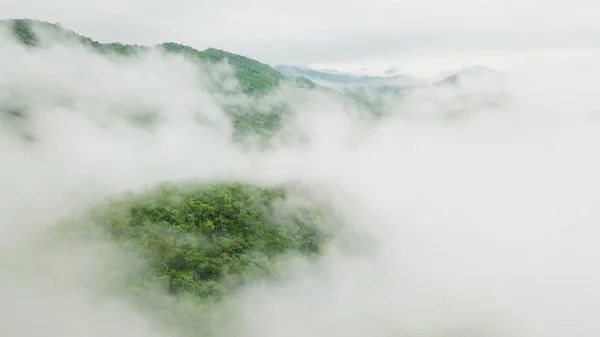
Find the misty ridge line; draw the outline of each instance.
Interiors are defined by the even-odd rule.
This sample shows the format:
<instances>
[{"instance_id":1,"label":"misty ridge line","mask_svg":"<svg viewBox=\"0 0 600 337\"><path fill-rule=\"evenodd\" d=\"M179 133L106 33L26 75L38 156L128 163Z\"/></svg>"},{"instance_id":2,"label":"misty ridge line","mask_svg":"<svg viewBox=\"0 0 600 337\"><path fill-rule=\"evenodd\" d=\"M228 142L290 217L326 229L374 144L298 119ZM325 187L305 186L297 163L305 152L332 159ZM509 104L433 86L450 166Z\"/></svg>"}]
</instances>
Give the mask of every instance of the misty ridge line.
<instances>
[{"instance_id":1,"label":"misty ridge line","mask_svg":"<svg viewBox=\"0 0 600 337\"><path fill-rule=\"evenodd\" d=\"M358 90L366 102L326 89L292 84L259 94L245 92L238 66L199 64L159 53L127 58L113 57L68 43L37 49L11 43L2 39L2 129L0 148L4 173L0 181L4 202L0 209L2 229L2 317L1 332L8 336L102 336L118 334L133 336L301 336L309 334L319 336L565 336L575 331L586 335L599 331L594 314L598 273L590 264L599 254L595 244L600 140L593 117L596 108L594 64L535 64L516 71L503 78L476 77L458 86L429 88L410 92ZM26 323L23 317L36 319L36 325Z\"/></svg>"}]
</instances>

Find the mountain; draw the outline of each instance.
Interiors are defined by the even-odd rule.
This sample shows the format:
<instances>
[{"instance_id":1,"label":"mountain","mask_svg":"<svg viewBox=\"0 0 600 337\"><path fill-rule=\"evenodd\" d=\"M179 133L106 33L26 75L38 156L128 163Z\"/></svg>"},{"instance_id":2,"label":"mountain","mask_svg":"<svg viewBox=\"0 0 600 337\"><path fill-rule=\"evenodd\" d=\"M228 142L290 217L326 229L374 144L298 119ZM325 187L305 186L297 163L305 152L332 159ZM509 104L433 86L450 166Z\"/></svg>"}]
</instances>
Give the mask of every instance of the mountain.
<instances>
[{"instance_id":1,"label":"mountain","mask_svg":"<svg viewBox=\"0 0 600 337\"><path fill-rule=\"evenodd\" d=\"M75 41L101 54L128 57L138 56L153 50L159 50L173 54L182 55L192 61L201 64L208 64L226 61L230 64L239 85L237 93L219 83L215 83L223 95L241 94L252 100L222 100L221 108L232 117L235 140L242 141L253 138L263 145L280 129L286 119L293 118L294 112L282 97L270 95L284 84L303 90L316 91L333 99L343 101L360 108L361 112L370 116L380 117L397 109L391 108L397 106L409 95L416 90L429 88L440 89L469 85L475 97L483 88L494 87L501 82L501 75L493 70L482 67L468 68L435 83L430 83L404 75L382 76L355 75L334 71L315 70L299 67L280 65L273 67L245 56L214 48L210 48L201 51L189 46L173 42L166 42L151 46L116 43L102 43L52 23L27 19L0 20L1 25L7 26L18 41L31 48L42 47L50 41L63 40ZM14 116L24 116L23 111L12 107L8 111ZM155 117L149 116L137 116L135 120L151 121ZM387 74L396 74L398 69L388 69Z\"/></svg>"},{"instance_id":2,"label":"mountain","mask_svg":"<svg viewBox=\"0 0 600 337\"><path fill-rule=\"evenodd\" d=\"M124 253L104 266L94 266L105 295L132 302L155 321L177 332L178 336L210 336L218 321L231 319L227 314L217 317L212 309L240 287L252 280L274 278L289 255L320 257L329 239L322 226L325 222L326 207L311 202L304 206L284 207L289 193L295 186L259 186L232 181L200 182L193 181L177 182L171 181L140 191L114 195L92 208L61 220L46 232L39 245L51 251L66 247L91 245L99 240L107 240L111 245L102 255L109 256ZM241 97L231 94L232 102L221 106L232 115L234 127L240 132L251 131L258 133L274 130L285 113L285 104L262 107L261 96L286 81L304 88L317 88L310 81L289 79L267 65L243 56L212 48L200 51L191 47L171 42L150 46L129 45L118 43L100 43L55 24L32 20L7 20L0 23L11 31L16 41L33 50L44 48L57 39L75 41L103 55L130 57L143 54L153 48L185 56L193 60L215 63L226 59L231 64L240 83L243 99L241 103L234 102ZM51 86L55 83L32 83L12 88L10 80L0 83L0 124L8 123L10 119L17 119L24 124L28 123L30 105L43 98L37 96L42 90L28 92L29 88ZM100 111L127 115L138 102L127 102L122 106L111 106ZM67 97L48 101L51 108L70 108L71 100ZM187 306L173 306L173 299L186 299ZM36 146L34 136L32 141L24 143L24 152ZM19 109L12 108L12 100L21 102ZM222 96L230 93L215 93Z\"/></svg>"},{"instance_id":3,"label":"mountain","mask_svg":"<svg viewBox=\"0 0 600 337\"><path fill-rule=\"evenodd\" d=\"M216 63L227 59L229 63L235 70L242 91L247 94L258 94L265 93L274 88L285 78L281 73L275 70L268 65L247 57L213 48L200 51L192 47L172 42L167 42L152 46L130 45L116 42L112 43L101 43L64 28L57 24L42 21L27 19L2 20L2 24L9 27L17 39L24 44L32 47L42 44L41 38L36 31L50 32L53 39L73 39L101 53L129 56L145 52L152 48L161 48L167 52L184 55L192 59Z\"/></svg>"},{"instance_id":4,"label":"mountain","mask_svg":"<svg viewBox=\"0 0 600 337\"><path fill-rule=\"evenodd\" d=\"M318 83L323 85L327 85L340 86L338 85L353 87L360 86L381 87L385 86L408 87L417 85L419 82L415 79L405 75L398 75L386 77L378 76L357 75L338 72L311 69L293 66L283 65L278 65L273 68L285 75L293 77L305 77Z\"/></svg>"},{"instance_id":5,"label":"mountain","mask_svg":"<svg viewBox=\"0 0 600 337\"><path fill-rule=\"evenodd\" d=\"M104 55L114 55L122 57L131 57L138 56L153 50L160 50L167 53L182 55L193 62L210 63L216 63L227 61L233 69L239 86L240 94L256 99L243 103L224 103L221 107L232 116L236 139L242 139L250 136L257 135L264 139L279 128L282 119L287 114L285 102L278 102L271 104L264 104L260 100L262 96L272 92L284 83L295 87L314 90L321 90L333 93L329 89L321 88L315 83L306 78L297 78L285 76L268 65L247 57L215 48L210 48L201 51L189 46L172 42L166 42L151 46L124 44L118 42L108 43L101 43L56 24L43 21L28 19L12 19L0 21L1 25L9 29L16 40L26 46L33 48L41 48L54 41L76 42ZM12 115L19 116L23 115L21 111L12 111ZM222 89L226 95L232 92ZM141 119L152 119L152 117L146 116Z\"/></svg>"},{"instance_id":6,"label":"mountain","mask_svg":"<svg viewBox=\"0 0 600 337\"><path fill-rule=\"evenodd\" d=\"M504 78L501 73L490 68L479 66L468 67L438 81L432 82L414 78L405 75L381 76L356 75L335 71L316 70L292 66L281 65L273 67L287 76L301 78L307 78L321 85L333 88L375 116L382 117L387 115L392 111L400 109L411 96L419 97L425 93L430 96L429 101L438 106L438 113L452 119L469 116L475 111L500 109L507 100L504 84ZM388 69L385 73L390 75L399 73L397 69Z\"/></svg>"},{"instance_id":7,"label":"mountain","mask_svg":"<svg viewBox=\"0 0 600 337\"><path fill-rule=\"evenodd\" d=\"M457 85L461 85L469 82L485 80L490 81L496 81L501 82L503 77L501 73L487 67L479 66L473 66L464 69L452 75L448 76L441 80L434 83L434 86L439 87L452 86Z\"/></svg>"},{"instance_id":8,"label":"mountain","mask_svg":"<svg viewBox=\"0 0 600 337\"><path fill-rule=\"evenodd\" d=\"M401 72L397 69L395 68L391 68L387 70L383 73L387 76L392 76L397 75Z\"/></svg>"}]
</instances>

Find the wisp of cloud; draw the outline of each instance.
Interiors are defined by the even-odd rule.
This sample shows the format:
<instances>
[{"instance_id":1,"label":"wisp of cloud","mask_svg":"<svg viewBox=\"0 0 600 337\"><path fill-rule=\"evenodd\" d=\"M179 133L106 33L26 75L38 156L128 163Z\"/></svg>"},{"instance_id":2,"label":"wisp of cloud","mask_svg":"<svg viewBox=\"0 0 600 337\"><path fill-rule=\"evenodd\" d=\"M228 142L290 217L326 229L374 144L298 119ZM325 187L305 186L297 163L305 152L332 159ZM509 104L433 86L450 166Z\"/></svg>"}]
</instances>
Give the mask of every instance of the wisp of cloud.
<instances>
[{"instance_id":1,"label":"wisp of cloud","mask_svg":"<svg viewBox=\"0 0 600 337\"><path fill-rule=\"evenodd\" d=\"M265 150L243 151L231 139L231 122L219 105L226 100L245 98L219 96L204 77L231 71L208 67L200 77L197 66L182 58L155 53L132 59L110 58L67 43L31 50L2 37L0 56L0 101L3 105L0 139L0 160L2 164L0 216L0 334L10 337L49 336L177 336L125 301L103 294L98 288L101 267L119 256L97 246L67 246L47 251L37 243L40 235L62 218L84 210L111 195L165 181L233 179L266 185L298 180L311 187L315 198L329 204L360 237L335 237L328 254L317 262L295 261L286 268L287 278L278 284L252 283L230 300L240 315L226 330L229 335L243 337L312 336L316 337L409 336L512 336L540 337L591 336L600 332L597 310L600 305L600 270L594 266L600 252L596 241L599 234L600 140L595 91L600 75L600 62L530 64L504 74L502 103L494 108L469 102L490 92L467 86L450 89L424 88L405 100L386 104L388 116L376 122L358 119L355 107L325 94L283 88L272 95L289 103L296 114L275 138L302 134L306 142L292 145L282 141ZM150 128L129 123L132 113L152 110L159 118ZM467 118L447 119L443 113L463 109L466 101L470 109ZM25 111L24 116L14 116L9 109Z\"/></svg>"}]
</instances>

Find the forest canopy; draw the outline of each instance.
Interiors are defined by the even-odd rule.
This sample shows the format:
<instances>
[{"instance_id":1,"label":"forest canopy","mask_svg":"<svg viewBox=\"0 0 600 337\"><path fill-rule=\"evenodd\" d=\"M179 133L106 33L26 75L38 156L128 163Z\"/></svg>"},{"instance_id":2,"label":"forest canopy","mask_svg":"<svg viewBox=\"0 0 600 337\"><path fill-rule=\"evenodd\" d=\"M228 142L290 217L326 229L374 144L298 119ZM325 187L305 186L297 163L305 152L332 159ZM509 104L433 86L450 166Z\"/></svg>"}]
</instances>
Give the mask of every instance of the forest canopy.
<instances>
[{"instance_id":1,"label":"forest canopy","mask_svg":"<svg viewBox=\"0 0 600 337\"><path fill-rule=\"evenodd\" d=\"M217 301L250 279L271 274L287 255L317 256L322 253L328 239L325 230L325 211L312 203L302 206L286 206L286 190L282 188L267 188L238 183L211 184L181 184L165 183L140 195L131 193L112 199L90 210L84 217L66 219L59 228L79 240L86 239L110 238L122 248L139 256L145 261L134 283L128 285L133 288L159 286L171 294L191 294L200 300Z\"/></svg>"}]
</instances>

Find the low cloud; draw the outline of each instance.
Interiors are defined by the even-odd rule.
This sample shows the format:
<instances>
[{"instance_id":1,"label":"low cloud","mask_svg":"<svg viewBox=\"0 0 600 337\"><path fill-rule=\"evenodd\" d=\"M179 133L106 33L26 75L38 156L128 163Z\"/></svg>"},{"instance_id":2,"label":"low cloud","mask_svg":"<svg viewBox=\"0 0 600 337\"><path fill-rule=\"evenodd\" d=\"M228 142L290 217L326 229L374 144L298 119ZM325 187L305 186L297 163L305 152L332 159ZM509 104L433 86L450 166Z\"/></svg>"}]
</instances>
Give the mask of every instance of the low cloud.
<instances>
[{"instance_id":1,"label":"low cloud","mask_svg":"<svg viewBox=\"0 0 600 337\"><path fill-rule=\"evenodd\" d=\"M349 227L365 235L356 245L364 244L367 252L350 254L341 238L317 264L301 260L290 264L286 281L277 285L251 284L230 301L241 316L224 330L232 336L393 336L404 335L562 337L568 335L593 335L600 331L595 312L600 274L593 264L600 254L597 244L600 136L597 122L590 118L598 109L594 88L598 87L599 64L566 61L531 64L506 72L502 91L507 97L497 111L477 107L469 119L447 120L440 114L461 106L455 98L465 93L476 96L484 93L464 87L447 92L430 88L386 107L389 116L379 122L359 120L358 108L321 93L281 89L270 99L288 102L297 116L277 139L302 134L306 142L292 146L283 142L265 151L244 151L231 140L230 121L220 106L228 98L215 94L206 76L229 73L220 68L200 70L182 58L154 53L135 59L107 59L82 48L60 45L34 51L14 44L4 37L0 54L0 103L24 110L25 120L12 119L1 121L0 221L2 256L0 267L0 331L6 336L176 336L178 332L158 327L148 315L116 297L103 297L96 287L95 271L112 258L105 246L64 247L57 252L31 247L43 232L63 217L88 208L107 196L164 181L233 179L268 184L300 180L326 199ZM128 122L128 112L138 109L152 109L161 117L151 130ZM429 118L421 118L420 112L430 112Z\"/></svg>"}]
</instances>

